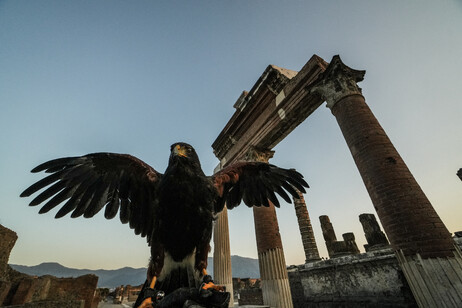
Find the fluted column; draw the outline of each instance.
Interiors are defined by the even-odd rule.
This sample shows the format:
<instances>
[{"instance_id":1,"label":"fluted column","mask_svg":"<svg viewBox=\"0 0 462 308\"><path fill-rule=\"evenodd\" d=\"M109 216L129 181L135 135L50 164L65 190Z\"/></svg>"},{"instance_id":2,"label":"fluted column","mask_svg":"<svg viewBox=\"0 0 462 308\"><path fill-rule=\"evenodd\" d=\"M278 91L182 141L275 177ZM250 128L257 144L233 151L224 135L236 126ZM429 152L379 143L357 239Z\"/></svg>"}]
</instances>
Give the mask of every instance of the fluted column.
<instances>
[{"instance_id":1,"label":"fluted column","mask_svg":"<svg viewBox=\"0 0 462 308\"><path fill-rule=\"evenodd\" d=\"M274 205L270 203L270 207L253 207L256 237L260 272L262 283L263 303L271 307L284 308L289 308L293 307L291 294L286 266L281 237L279 230L278 222ZM275 151L268 151L252 148L248 154L247 159L253 161L268 162L273 155Z\"/></svg>"},{"instance_id":2,"label":"fluted column","mask_svg":"<svg viewBox=\"0 0 462 308\"><path fill-rule=\"evenodd\" d=\"M320 260L319 252L317 246L311 222L303 194L297 190L300 199L293 199L296 214L300 231L306 259L305 261L306 263L314 261Z\"/></svg>"},{"instance_id":3,"label":"fluted column","mask_svg":"<svg viewBox=\"0 0 462 308\"><path fill-rule=\"evenodd\" d=\"M403 270L419 305L424 308L443 303L449 307L462 307L462 285L460 281L455 281L453 277L462 277L462 262L453 262L455 257L460 258L460 252L456 252L453 241L446 227L425 195L368 106L357 83L363 80L365 72L352 69L343 64L339 57L335 56L325 71L307 90L324 98L337 121L368 191L375 209L391 244L398 256ZM451 273L458 272L455 276L445 274L444 268L448 268Z\"/></svg>"},{"instance_id":4,"label":"fluted column","mask_svg":"<svg viewBox=\"0 0 462 308\"><path fill-rule=\"evenodd\" d=\"M214 276L213 278L216 284L225 286L228 293L229 291L231 295L229 307L234 307L234 302L232 276L231 259L229 233L227 207L225 206L223 210L219 215L215 223L213 235L214 247L213 262Z\"/></svg>"}]
</instances>

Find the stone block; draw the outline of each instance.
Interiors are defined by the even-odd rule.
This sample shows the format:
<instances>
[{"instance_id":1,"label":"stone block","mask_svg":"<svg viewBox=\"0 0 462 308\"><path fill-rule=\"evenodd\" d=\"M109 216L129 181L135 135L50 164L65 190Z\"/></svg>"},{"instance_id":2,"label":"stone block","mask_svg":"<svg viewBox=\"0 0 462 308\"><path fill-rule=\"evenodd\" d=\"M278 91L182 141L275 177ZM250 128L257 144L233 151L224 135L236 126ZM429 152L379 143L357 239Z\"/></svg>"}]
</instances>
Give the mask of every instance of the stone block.
<instances>
[{"instance_id":1,"label":"stone block","mask_svg":"<svg viewBox=\"0 0 462 308\"><path fill-rule=\"evenodd\" d=\"M51 277L49 291L48 290L47 300L85 300L85 308L91 308L93 299L97 285L98 277L95 275L88 274L90 275L85 275L75 278L59 278Z\"/></svg>"},{"instance_id":2,"label":"stone block","mask_svg":"<svg viewBox=\"0 0 462 308\"><path fill-rule=\"evenodd\" d=\"M262 289L258 288L255 288L251 289L243 289L239 291L239 304L240 306L249 305L263 305L263 298Z\"/></svg>"},{"instance_id":3,"label":"stone block","mask_svg":"<svg viewBox=\"0 0 462 308\"><path fill-rule=\"evenodd\" d=\"M9 292L11 287L11 283L7 281L0 281L0 306L3 306L5 300Z\"/></svg>"},{"instance_id":4,"label":"stone block","mask_svg":"<svg viewBox=\"0 0 462 308\"><path fill-rule=\"evenodd\" d=\"M27 303L31 302L33 296L36 289L39 284L38 278L34 278L30 277L32 278L27 278L22 280L19 284L15 293L11 301L11 305L18 305Z\"/></svg>"},{"instance_id":5,"label":"stone block","mask_svg":"<svg viewBox=\"0 0 462 308\"><path fill-rule=\"evenodd\" d=\"M8 264L9 257L12 249L18 237L15 232L1 225L0 226L0 280L6 280Z\"/></svg>"}]
</instances>

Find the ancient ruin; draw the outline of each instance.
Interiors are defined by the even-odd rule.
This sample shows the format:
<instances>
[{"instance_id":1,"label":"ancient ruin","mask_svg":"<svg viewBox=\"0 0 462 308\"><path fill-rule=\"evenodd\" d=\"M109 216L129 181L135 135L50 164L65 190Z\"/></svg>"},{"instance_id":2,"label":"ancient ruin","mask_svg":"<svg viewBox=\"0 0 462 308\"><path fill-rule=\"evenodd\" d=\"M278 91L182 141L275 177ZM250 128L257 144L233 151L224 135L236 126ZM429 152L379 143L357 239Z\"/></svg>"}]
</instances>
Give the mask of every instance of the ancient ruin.
<instances>
[{"instance_id":1,"label":"ancient ruin","mask_svg":"<svg viewBox=\"0 0 462 308\"><path fill-rule=\"evenodd\" d=\"M44 307L51 308L55 307L66 308L96 308L100 300L95 291L97 285L98 277L94 275L86 275L75 278L58 278L51 276L30 276L13 270L8 264L9 255L17 239L16 233L0 225L0 306L29 307Z\"/></svg>"},{"instance_id":2,"label":"ancient ruin","mask_svg":"<svg viewBox=\"0 0 462 308\"><path fill-rule=\"evenodd\" d=\"M337 121L363 180L390 244L391 259L397 259L399 267L412 291L413 297L420 307L434 307L443 303L448 307L462 306L462 258L459 246L455 246L450 234L368 106L357 83L363 80L365 72L349 68L336 55L329 64L315 54L298 73L270 64L249 92L244 91L234 105L236 111L212 145L215 154L220 161L217 171L237 160L253 160L268 161L275 152L271 150L325 101ZM288 281L284 264L284 256L282 244L279 239L279 232L276 214L270 208L254 212L259 262L262 275L262 292L265 305L280 307L304 306L308 297L315 293L304 286L302 295L296 287L295 276L290 274L291 289L287 287ZM214 234L215 249L214 256L220 256L224 260L214 265L217 282L229 284L231 280L231 269L222 265L229 263L229 241L227 215L225 211L218 220ZM366 217L362 221L368 240L368 253L383 258L379 252L388 245L372 221ZM333 258L336 254L358 253L353 234L345 234L340 242L330 233L327 241ZM305 250L316 259L315 241L304 241ZM298 218L306 224L301 230L310 230L309 220ZM271 239L266 239L263 232L271 232ZM329 298L323 304L328 306ZM269 256L273 262L266 261Z\"/></svg>"}]
</instances>

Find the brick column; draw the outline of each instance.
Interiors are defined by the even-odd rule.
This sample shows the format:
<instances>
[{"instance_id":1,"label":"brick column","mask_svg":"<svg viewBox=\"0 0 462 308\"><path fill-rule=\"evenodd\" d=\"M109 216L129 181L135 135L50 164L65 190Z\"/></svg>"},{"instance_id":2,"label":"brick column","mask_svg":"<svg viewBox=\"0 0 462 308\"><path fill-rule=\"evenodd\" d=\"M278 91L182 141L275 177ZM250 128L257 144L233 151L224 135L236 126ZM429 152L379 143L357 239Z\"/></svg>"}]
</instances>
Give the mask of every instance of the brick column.
<instances>
[{"instance_id":1,"label":"brick column","mask_svg":"<svg viewBox=\"0 0 462 308\"><path fill-rule=\"evenodd\" d=\"M223 210L219 215L215 223L213 235L214 247L213 262L214 276L213 278L216 284L225 286L228 293L229 291L231 295L229 307L234 307L233 287L232 278L231 255L230 250L229 229L227 209L226 205Z\"/></svg>"},{"instance_id":2,"label":"brick column","mask_svg":"<svg viewBox=\"0 0 462 308\"><path fill-rule=\"evenodd\" d=\"M253 207L255 228L260 272L262 283L263 303L271 307L286 308L292 308L293 306L286 265L278 222L274 205L270 203L270 207ZM255 161L268 162L273 155L275 151L263 151L252 148L247 155L247 160Z\"/></svg>"},{"instance_id":3,"label":"brick column","mask_svg":"<svg viewBox=\"0 0 462 308\"><path fill-rule=\"evenodd\" d=\"M438 266L421 260L430 259L447 260L455 258L455 248L450 234L375 117L367 105L359 87L356 83L363 80L365 72L352 69L343 64L339 57L335 55L325 72L306 90L321 95L327 102L327 106L335 116L371 198L372 202L392 247L396 251L405 274L410 284L417 301L423 307L429 307L442 300L445 304L450 296L452 302L462 303L462 284L453 282L444 272L445 265ZM457 269L462 273L462 265L458 263ZM444 281L445 289L440 287ZM423 267L426 271L419 271ZM460 258L459 251L456 257Z\"/></svg>"},{"instance_id":4,"label":"brick column","mask_svg":"<svg viewBox=\"0 0 462 308\"><path fill-rule=\"evenodd\" d=\"M302 193L297 190L300 199L293 199L294 205L299 227L303 245L306 258L306 263L314 261L320 260L319 254L315 239L314 234L309 215L305 201Z\"/></svg>"}]
</instances>

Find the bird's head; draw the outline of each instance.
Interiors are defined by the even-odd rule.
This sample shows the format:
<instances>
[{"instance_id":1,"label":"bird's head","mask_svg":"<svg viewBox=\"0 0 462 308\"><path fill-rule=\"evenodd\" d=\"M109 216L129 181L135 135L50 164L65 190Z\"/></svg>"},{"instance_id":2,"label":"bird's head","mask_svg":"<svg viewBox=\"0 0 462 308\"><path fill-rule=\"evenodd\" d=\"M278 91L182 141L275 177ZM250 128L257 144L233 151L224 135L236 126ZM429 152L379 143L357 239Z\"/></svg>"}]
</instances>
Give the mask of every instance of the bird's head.
<instances>
[{"instance_id":1,"label":"bird's head","mask_svg":"<svg viewBox=\"0 0 462 308\"><path fill-rule=\"evenodd\" d=\"M198 164L200 168L200 166L199 159L196 152L192 146L186 143L180 142L179 142L172 145L171 148L170 163L172 163L178 161L178 162Z\"/></svg>"}]
</instances>

